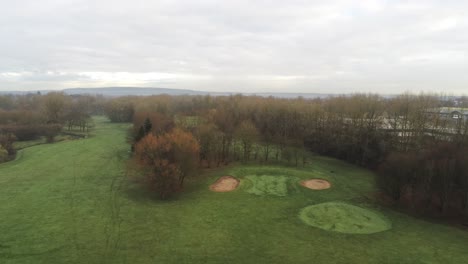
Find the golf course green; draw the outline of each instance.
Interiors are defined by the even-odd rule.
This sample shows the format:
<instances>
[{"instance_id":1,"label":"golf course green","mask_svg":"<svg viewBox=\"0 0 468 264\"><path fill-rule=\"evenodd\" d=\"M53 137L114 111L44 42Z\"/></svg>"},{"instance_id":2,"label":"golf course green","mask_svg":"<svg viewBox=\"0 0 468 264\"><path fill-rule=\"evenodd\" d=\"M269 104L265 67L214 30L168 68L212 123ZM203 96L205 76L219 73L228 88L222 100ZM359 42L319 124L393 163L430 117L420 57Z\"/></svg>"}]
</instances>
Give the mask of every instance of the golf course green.
<instances>
[{"instance_id":1,"label":"golf course green","mask_svg":"<svg viewBox=\"0 0 468 264\"><path fill-rule=\"evenodd\" d=\"M95 127L89 138L34 146L23 149L15 161L0 164L0 264L23 263L132 263L391 263L468 263L468 231L459 228L409 216L378 205L374 199L376 190L373 172L331 158L315 155L304 168L237 164L217 169L210 169L195 177L187 179L182 193L168 201L157 200L128 175L126 165L130 155L126 135L129 124L114 124L102 117L95 117ZM210 191L209 186L226 174L241 180L237 190L222 193ZM325 190L313 190L302 187L300 181L312 178L324 179L332 183L332 187ZM370 223L360 223L367 232L354 232L350 226L364 219ZM331 221L337 221L336 226L352 232L333 230Z\"/></svg>"},{"instance_id":2,"label":"golf course green","mask_svg":"<svg viewBox=\"0 0 468 264\"><path fill-rule=\"evenodd\" d=\"M326 230L351 234L370 234L385 231L391 228L391 223L385 217L374 212L373 211L349 204L337 202L328 202L309 206L301 210L300 217L306 224Z\"/></svg>"}]
</instances>

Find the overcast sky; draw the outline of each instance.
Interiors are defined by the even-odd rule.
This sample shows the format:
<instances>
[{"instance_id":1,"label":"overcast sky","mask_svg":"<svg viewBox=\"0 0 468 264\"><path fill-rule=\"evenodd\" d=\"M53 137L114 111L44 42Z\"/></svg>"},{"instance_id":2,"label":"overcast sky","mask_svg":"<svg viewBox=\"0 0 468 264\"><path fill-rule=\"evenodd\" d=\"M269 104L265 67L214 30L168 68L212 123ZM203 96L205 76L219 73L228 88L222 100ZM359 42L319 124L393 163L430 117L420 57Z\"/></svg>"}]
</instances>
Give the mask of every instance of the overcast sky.
<instances>
[{"instance_id":1,"label":"overcast sky","mask_svg":"<svg viewBox=\"0 0 468 264\"><path fill-rule=\"evenodd\" d=\"M0 90L24 90L57 89L77 87L134 86L177 88L212 91L340 93L359 92L394 93L409 91L442 92L452 94L468 94L468 1L394 0L319 1L311 0L281 0L259 1L251 0L213 1L139 0L125 1L113 0L0 0Z\"/></svg>"}]
</instances>

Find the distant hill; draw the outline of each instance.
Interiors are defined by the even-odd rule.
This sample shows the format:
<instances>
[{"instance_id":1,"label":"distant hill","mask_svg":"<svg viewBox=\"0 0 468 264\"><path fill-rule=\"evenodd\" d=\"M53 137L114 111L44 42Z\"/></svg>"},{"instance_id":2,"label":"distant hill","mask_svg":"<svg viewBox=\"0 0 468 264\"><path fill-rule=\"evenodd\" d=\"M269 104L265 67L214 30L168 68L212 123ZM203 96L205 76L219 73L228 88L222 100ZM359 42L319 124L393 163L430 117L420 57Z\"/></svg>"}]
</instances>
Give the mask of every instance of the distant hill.
<instances>
[{"instance_id":1,"label":"distant hill","mask_svg":"<svg viewBox=\"0 0 468 264\"><path fill-rule=\"evenodd\" d=\"M322 98L332 96L331 94L305 93L250 93L228 92L212 92L183 89L157 88L131 87L102 87L100 88L72 88L61 90L65 93L70 95L83 94L90 94L94 95L98 94L111 97L126 96L143 96L167 94L170 95L203 95L222 96L238 94L249 95L253 95L265 97L292 98L302 97L305 98ZM0 91L0 94L22 94L35 93L39 92L43 94L52 91L50 90L41 90L39 91Z\"/></svg>"},{"instance_id":2,"label":"distant hill","mask_svg":"<svg viewBox=\"0 0 468 264\"><path fill-rule=\"evenodd\" d=\"M306 93L250 93L228 92L212 92L192 90L182 89L158 88L129 87L128 87L105 87L101 88L74 88L62 90L68 94L101 94L105 96L123 96L132 95L139 96L158 95L162 94L175 95L202 95L223 96L236 94L251 95L255 95L265 97L270 97L268 96L283 98L296 98L300 96L307 98L321 98L330 96L330 94Z\"/></svg>"},{"instance_id":3,"label":"distant hill","mask_svg":"<svg viewBox=\"0 0 468 264\"><path fill-rule=\"evenodd\" d=\"M104 87L102 88L72 88L62 90L67 94L101 94L105 96L127 96L131 95L138 96L159 95L163 94L174 95L203 95L210 94L207 92L181 89L159 88L154 88L132 87Z\"/></svg>"},{"instance_id":4,"label":"distant hill","mask_svg":"<svg viewBox=\"0 0 468 264\"><path fill-rule=\"evenodd\" d=\"M330 94L310 93L250 93L245 95L254 95L264 97L268 97L287 98L296 98L301 97L306 99L323 98L335 96L337 96L338 95Z\"/></svg>"}]
</instances>

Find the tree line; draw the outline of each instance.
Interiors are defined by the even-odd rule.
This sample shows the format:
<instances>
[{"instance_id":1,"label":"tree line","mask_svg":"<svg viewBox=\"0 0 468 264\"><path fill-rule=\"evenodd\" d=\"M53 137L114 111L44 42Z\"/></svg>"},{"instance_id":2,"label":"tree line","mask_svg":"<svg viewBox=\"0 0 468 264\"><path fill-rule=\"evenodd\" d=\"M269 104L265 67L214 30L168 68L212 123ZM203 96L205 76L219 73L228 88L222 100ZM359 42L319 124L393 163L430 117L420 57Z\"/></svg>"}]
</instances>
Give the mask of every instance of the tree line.
<instances>
[{"instance_id":1,"label":"tree line","mask_svg":"<svg viewBox=\"0 0 468 264\"><path fill-rule=\"evenodd\" d=\"M209 96L158 96L117 98L107 109L109 117L115 121L134 122L130 138L134 146L147 135L145 123L151 123L150 134L158 136L176 129L191 134L199 145L197 161L199 167L221 166L233 162L285 163L294 166L302 166L308 163L307 157L311 152L338 158L355 164L373 169L377 172L378 184L384 194L405 207L443 215L468 215L468 203L467 168L463 166L463 157L467 156L468 132L468 120L443 116L437 112L442 107L464 107L466 97L454 99L437 95L421 95L404 94L388 98L371 94L356 94L344 96L312 99L297 98L291 99L235 95L215 97Z\"/></svg>"},{"instance_id":2,"label":"tree line","mask_svg":"<svg viewBox=\"0 0 468 264\"><path fill-rule=\"evenodd\" d=\"M16 140L30 140L45 136L49 142L63 129L86 130L90 123L90 116L94 114L106 114L112 122L133 122L133 127L129 133L129 139L137 163L146 170L148 177L146 183L163 197L167 198L183 188L184 179L198 168L221 166L234 162L279 163L294 166L304 166L307 162L311 152L341 159L355 164L373 169L377 172L377 183L384 194L398 204L416 211L440 215L468 216L468 180L466 163L468 140L468 120L464 118L453 118L439 113L440 107L468 108L468 99L422 94L418 95L404 94L388 98L372 94L359 94L311 99L298 98L294 99L237 95L227 96L172 96L166 95L139 97L133 96L114 98L86 95L67 95L57 92L47 94L5 95L0 96L0 162L14 157L15 151L12 143ZM159 175L167 175L160 180Z\"/></svg>"},{"instance_id":3,"label":"tree line","mask_svg":"<svg viewBox=\"0 0 468 264\"><path fill-rule=\"evenodd\" d=\"M75 130L83 132L87 130L92 122L90 118L92 114L103 114L104 110L104 105L108 102L102 96L82 95L66 95L61 92L51 92L43 95L40 93L30 93L22 95L0 95L0 162L8 161L14 158L16 151L13 143L16 141L26 141L39 139L44 137L47 142L53 142L55 137L64 129L69 130Z\"/></svg>"}]
</instances>

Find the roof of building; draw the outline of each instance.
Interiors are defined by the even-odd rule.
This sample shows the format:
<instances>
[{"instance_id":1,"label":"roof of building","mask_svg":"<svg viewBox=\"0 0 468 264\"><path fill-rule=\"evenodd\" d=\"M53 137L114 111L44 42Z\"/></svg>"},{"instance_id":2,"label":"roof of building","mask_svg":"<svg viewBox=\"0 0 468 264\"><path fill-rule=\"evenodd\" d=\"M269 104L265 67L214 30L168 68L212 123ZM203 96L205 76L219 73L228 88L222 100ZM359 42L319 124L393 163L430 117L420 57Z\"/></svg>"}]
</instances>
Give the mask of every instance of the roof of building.
<instances>
[{"instance_id":1,"label":"roof of building","mask_svg":"<svg viewBox=\"0 0 468 264\"><path fill-rule=\"evenodd\" d=\"M428 112L444 114L450 114L456 112L458 112L463 115L468 115L468 108L452 107L439 107L441 108L429 109Z\"/></svg>"}]
</instances>

